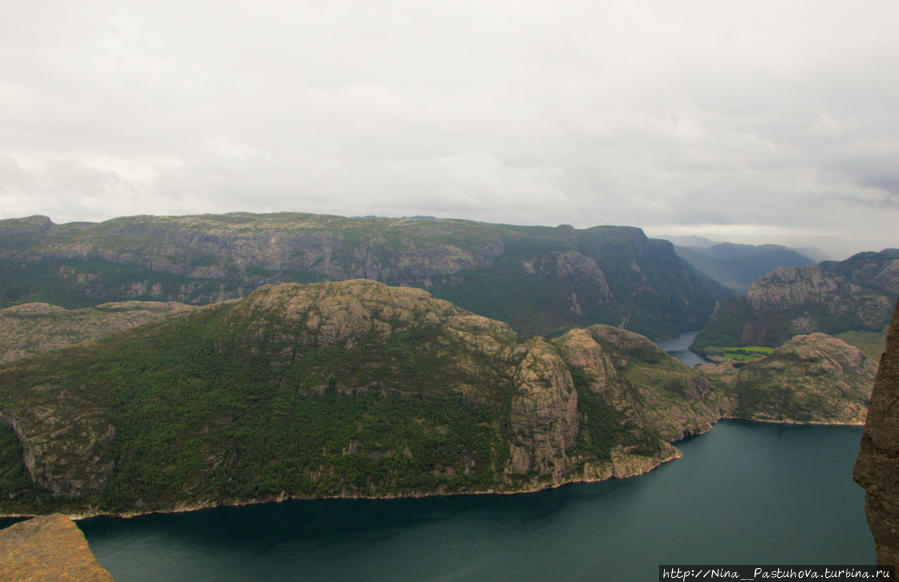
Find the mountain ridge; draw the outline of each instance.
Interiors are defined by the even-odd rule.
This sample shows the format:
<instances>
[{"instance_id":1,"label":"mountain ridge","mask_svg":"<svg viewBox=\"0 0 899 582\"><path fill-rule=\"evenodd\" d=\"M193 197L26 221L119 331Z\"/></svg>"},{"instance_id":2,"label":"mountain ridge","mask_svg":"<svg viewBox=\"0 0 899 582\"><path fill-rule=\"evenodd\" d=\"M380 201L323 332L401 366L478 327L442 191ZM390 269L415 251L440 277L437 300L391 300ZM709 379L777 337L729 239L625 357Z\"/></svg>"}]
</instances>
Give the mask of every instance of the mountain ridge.
<instances>
[{"instance_id":1,"label":"mountain ridge","mask_svg":"<svg viewBox=\"0 0 899 582\"><path fill-rule=\"evenodd\" d=\"M879 252L860 253L842 262L824 262L817 266L793 267L779 267L753 282L745 296L731 297L719 300L710 318L694 341L692 349L702 354L710 346L739 346L758 345L776 347L795 335L817 332L836 334L853 331L884 332L890 320L893 304L899 294L899 249L886 249Z\"/></svg>"},{"instance_id":2,"label":"mountain ridge","mask_svg":"<svg viewBox=\"0 0 899 582\"><path fill-rule=\"evenodd\" d=\"M669 441L709 429L721 414L708 382L635 333L599 325L548 340L538 337L522 340L507 325L465 311L420 289L390 287L368 280L262 286L245 299L206 306L83 344L25 358L0 367L4 457L22 459L0 470L5 513L27 513L36 507L76 514L137 513L291 498L413 496L456 493L531 491L572 482L636 475L679 455Z\"/></svg>"},{"instance_id":3,"label":"mountain ridge","mask_svg":"<svg viewBox=\"0 0 899 582\"><path fill-rule=\"evenodd\" d=\"M456 219L410 218L354 218L296 213L260 214L234 213L175 217L122 217L103 222L56 225L47 217L0 220L0 306L37 300L71 308L134 299L202 304L241 297L263 284L368 278L389 284L424 288L467 309L506 322L525 335L546 335L595 323L618 325L659 338L702 326L722 290L679 258L669 242L649 238L636 227L600 226L584 229L493 224Z\"/></svg>"}]
</instances>

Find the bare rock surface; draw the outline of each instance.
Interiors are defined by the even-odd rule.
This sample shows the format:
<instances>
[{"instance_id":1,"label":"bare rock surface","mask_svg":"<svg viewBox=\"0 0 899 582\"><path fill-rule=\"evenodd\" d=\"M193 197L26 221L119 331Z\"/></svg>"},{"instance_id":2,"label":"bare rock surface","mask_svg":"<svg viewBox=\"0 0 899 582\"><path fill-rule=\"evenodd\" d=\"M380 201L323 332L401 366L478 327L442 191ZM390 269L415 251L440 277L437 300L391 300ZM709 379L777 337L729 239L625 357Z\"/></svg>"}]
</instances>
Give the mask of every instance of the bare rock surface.
<instances>
[{"instance_id":1,"label":"bare rock surface","mask_svg":"<svg viewBox=\"0 0 899 582\"><path fill-rule=\"evenodd\" d=\"M113 578L98 562L91 551L84 536L75 523L63 515L51 514L19 522L0 531L0 580L26 582L112 582Z\"/></svg>"},{"instance_id":2,"label":"bare rock surface","mask_svg":"<svg viewBox=\"0 0 899 582\"><path fill-rule=\"evenodd\" d=\"M897 305L888 334L886 350L882 356L873 389L872 398L858 458L854 470L854 480L867 490L865 507L868 523L874 537L878 563L899 566L899 409L896 405L899 401L899 305Z\"/></svg>"},{"instance_id":3,"label":"bare rock surface","mask_svg":"<svg viewBox=\"0 0 899 582\"><path fill-rule=\"evenodd\" d=\"M101 304L96 307L71 310L45 303L28 303L0 309L0 364L11 362L21 358L88 341L164 318L189 312L197 307L174 302L155 302L127 301Z\"/></svg>"}]
</instances>

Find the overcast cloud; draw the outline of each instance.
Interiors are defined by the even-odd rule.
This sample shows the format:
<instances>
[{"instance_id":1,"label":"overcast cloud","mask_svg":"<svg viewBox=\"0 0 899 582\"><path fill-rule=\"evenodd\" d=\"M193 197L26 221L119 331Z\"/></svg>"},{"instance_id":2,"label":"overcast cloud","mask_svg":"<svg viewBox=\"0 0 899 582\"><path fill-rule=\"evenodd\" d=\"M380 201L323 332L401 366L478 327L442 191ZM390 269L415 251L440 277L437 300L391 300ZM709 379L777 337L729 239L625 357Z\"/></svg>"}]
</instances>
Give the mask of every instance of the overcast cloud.
<instances>
[{"instance_id":1,"label":"overcast cloud","mask_svg":"<svg viewBox=\"0 0 899 582\"><path fill-rule=\"evenodd\" d=\"M651 234L696 234L719 240L816 245L841 258L851 251L899 246L899 2L894 0L614 1L377 1L280 2L110 1L55 2L6 0L0 25L0 218L46 213L57 222L104 219L121 215L248 211L301 211L359 215L431 215L528 224L626 224L644 227Z\"/></svg>"}]
</instances>

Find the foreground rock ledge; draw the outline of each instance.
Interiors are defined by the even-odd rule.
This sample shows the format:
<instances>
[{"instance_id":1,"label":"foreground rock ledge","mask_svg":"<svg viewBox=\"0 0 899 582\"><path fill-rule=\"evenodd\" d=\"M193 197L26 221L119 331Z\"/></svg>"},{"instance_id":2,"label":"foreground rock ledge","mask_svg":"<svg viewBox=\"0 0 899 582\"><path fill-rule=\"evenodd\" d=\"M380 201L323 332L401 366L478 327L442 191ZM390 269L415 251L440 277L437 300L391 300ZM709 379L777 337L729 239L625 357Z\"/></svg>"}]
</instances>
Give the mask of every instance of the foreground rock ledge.
<instances>
[{"instance_id":1,"label":"foreground rock ledge","mask_svg":"<svg viewBox=\"0 0 899 582\"><path fill-rule=\"evenodd\" d=\"M63 582L112 582L113 578L97 561L90 549L84 536L73 521L60 514L52 514L17 523L0 531L0 580L30 582L46 581Z\"/></svg>"},{"instance_id":2,"label":"foreground rock ledge","mask_svg":"<svg viewBox=\"0 0 899 582\"><path fill-rule=\"evenodd\" d=\"M854 471L854 480L867 490L865 506L868 523L874 537L878 564L899 566L899 405L899 348L899 304L897 304L889 330L886 349L882 357L874 385L870 407L858 457Z\"/></svg>"}]
</instances>

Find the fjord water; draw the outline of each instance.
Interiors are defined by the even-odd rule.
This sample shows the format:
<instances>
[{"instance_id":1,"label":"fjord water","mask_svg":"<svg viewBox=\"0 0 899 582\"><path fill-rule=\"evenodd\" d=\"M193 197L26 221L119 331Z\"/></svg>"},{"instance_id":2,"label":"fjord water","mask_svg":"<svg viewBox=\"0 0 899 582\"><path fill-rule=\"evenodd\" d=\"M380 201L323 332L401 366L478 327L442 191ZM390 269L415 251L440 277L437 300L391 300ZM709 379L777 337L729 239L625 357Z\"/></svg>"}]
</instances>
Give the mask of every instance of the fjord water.
<instances>
[{"instance_id":1,"label":"fjord water","mask_svg":"<svg viewBox=\"0 0 899 582\"><path fill-rule=\"evenodd\" d=\"M660 341L656 342L658 346L672 356L693 369L697 365L706 361L701 357L688 349L700 330L695 330L682 333L677 337L673 339Z\"/></svg>"},{"instance_id":2,"label":"fjord water","mask_svg":"<svg viewBox=\"0 0 899 582\"><path fill-rule=\"evenodd\" d=\"M852 482L851 473L862 433L860 428L786 426L724 421L707 434L678 443L685 456L641 477L590 484L576 484L534 494L466 496L396 500L338 500L304 501L123 519L99 518L79 522L96 556L118 581L354 580L655 580L659 563L874 564L873 542L864 520L863 490Z\"/></svg>"}]
</instances>

